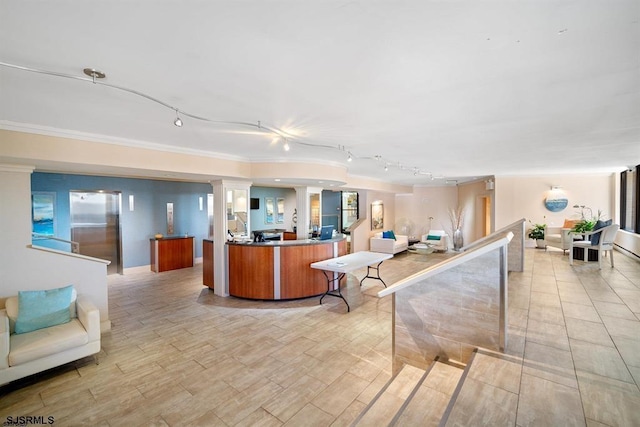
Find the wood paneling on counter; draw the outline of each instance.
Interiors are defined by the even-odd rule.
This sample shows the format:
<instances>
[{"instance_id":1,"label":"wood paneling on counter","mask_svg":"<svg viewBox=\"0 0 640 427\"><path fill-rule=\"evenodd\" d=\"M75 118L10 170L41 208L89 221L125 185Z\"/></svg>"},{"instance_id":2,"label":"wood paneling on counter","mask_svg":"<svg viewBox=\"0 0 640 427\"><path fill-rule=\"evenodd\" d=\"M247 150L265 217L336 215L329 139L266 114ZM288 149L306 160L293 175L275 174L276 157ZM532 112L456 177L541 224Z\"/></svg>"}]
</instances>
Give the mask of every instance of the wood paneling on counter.
<instances>
[{"instance_id":1,"label":"wood paneling on counter","mask_svg":"<svg viewBox=\"0 0 640 427\"><path fill-rule=\"evenodd\" d=\"M151 270L155 272L160 272L189 267L193 267L194 263L194 237L180 237L181 238L153 239L150 240L150 246Z\"/></svg>"},{"instance_id":2,"label":"wood paneling on counter","mask_svg":"<svg viewBox=\"0 0 640 427\"><path fill-rule=\"evenodd\" d=\"M209 240L203 240L203 284L214 290L214 271L213 254L214 250L213 246L213 242Z\"/></svg>"},{"instance_id":3,"label":"wood paneling on counter","mask_svg":"<svg viewBox=\"0 0 640 427\"><path fill-rule=\"evenodd\" d=\"M229 293L230 295L253 299L274 299L274 271L273 254L274 248L266 246L262 247L258 246L242 245L228 245L229 271L228 269L229 285Z\"/></svg>"}]
</instances>

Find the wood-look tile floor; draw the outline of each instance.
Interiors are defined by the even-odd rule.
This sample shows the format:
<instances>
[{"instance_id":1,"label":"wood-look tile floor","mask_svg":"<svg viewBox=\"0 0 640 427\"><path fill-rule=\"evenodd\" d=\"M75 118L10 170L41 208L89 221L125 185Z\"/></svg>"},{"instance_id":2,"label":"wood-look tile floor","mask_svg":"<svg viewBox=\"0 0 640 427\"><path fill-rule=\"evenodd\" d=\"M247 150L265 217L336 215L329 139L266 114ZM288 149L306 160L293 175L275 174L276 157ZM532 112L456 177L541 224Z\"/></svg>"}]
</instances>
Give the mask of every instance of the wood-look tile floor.
<instances>
[{"instance_id":1,"label":"wood-look tile floor","mask_svg":"<svg viewBox=\"0 0 640 427\"><path fill-rule=\"evenodd\" d=\"M351 274L344 293L352 309L349 314L341 299L328 297L319 305L319 297L287 302L263 302L218 297L202 285L200 264L193 268L157 274L138 270L109 278L111 332L104 334L99 366L90 357L0 388L0 422L21 415L54 417L57 425L131 426L136 425L304 426L349 425L391 377L391 300L374 296L383 286L375 280L366 280L361 289L357 281L366 274L364 269ZM518 393L517 414L507 417L519 425L639 425L640 391L640 263L616 253L616 268L597 269L597 263L568 265L568 257L561 252L526 249L526 271L509 275L509 357L523 360L518 380L495 381L496 387ZM401 254L382 264L381 275L388 284L443 259L444 255ZM491 374L479 372L477 380Z\"/></svg>"}]
</instances>

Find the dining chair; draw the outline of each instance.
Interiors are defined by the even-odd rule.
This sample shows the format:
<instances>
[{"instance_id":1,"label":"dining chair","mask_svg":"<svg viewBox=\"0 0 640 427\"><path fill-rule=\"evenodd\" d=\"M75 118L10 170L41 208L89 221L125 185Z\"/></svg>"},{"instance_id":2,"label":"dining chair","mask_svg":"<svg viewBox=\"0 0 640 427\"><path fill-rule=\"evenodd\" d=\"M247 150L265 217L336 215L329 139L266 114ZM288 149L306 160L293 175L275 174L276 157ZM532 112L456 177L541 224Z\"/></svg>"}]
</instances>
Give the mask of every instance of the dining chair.
<instances>
[{"instance_id":1,"label":"dining chair","mask_svg":"<svg viewBox=\"0 0 640 427\"><path fill-rule=\"evenodd\" d=\"M573 248L584 248L584 261L588 261L588 250L598 251L598 260L599 268L602 269L602 257L606 255L606 251L610 253L610 257L611 267L614 267L613 250L614 240L619 228L619 224L613 224L590 232L580 233L570 233L584 236L584 240L578 240L570 239L569 258L569 264L573 266L573 259L574 255ZM600 236L597 244L593 244L592 241L591 236L598 234L599 232Z\"/></svg>"}]
</instances>

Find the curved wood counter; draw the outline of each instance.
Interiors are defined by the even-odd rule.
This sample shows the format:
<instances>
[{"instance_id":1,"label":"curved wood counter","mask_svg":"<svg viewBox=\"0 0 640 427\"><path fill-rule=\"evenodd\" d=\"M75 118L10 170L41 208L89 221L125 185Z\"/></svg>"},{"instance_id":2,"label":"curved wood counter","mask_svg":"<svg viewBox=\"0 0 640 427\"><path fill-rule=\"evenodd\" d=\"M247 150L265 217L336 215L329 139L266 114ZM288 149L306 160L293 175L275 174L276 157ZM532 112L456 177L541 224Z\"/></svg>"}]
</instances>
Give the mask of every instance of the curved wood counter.
<instances>
[{"instance_id":1,"label":"curved wood counter","mask_svg":"<svg viewBox=\"0 0 640 427\"><path fill-rule=\"evenodd\" d=\"M231 242L227 243L229 265L228 273L229 294L233 296L250 299L275 300L294 299L320 295L327 291L327 280L322 271L311 269L310 264L314 262L332 258L346 254L346 238L342 235L336 238L322 241L314 240L301 240L269 241L261 243L239 243Z\"/></svg>"}]
</instances>

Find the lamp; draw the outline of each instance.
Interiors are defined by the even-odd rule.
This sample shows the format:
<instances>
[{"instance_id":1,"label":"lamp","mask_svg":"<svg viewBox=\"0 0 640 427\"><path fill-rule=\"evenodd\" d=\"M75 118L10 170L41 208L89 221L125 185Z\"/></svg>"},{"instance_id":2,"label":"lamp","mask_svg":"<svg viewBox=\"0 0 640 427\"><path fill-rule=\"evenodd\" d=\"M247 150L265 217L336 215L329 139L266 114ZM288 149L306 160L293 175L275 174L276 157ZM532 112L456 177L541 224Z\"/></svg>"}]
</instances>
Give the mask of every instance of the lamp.
<instances>
[{"instance_id":1,"label":"lamp","mask_svg":"<svg viewBox=\"0 0 640 427\"><path fill-rule=\"evenodd\" d=\"M178 127L182 127L183 125L183 123L179 116L178 111L178 109L175 109L176 113L176 119L174 121L174 125Z\"/></svg>"},{"instance_id":2,"label":"lamp","mask_svg":"<svg viewBox=\"0 0 640 427\"><path fill-rule=\"evenodd\" d=\"M283 147L284 151L289 151L290 149L290 147L287 140L285 138Z\"/></svg>"},{"instance_id":3,"label":"lamp","mask_svg":"<svg viewBox=\"0 0 640 427\"><path fill-rule=\"evenodd\" d=\"M352 156L350 152L348 154L347 162L352 162L353 158L352 160Z\"/></svg>"}]
</instances>

